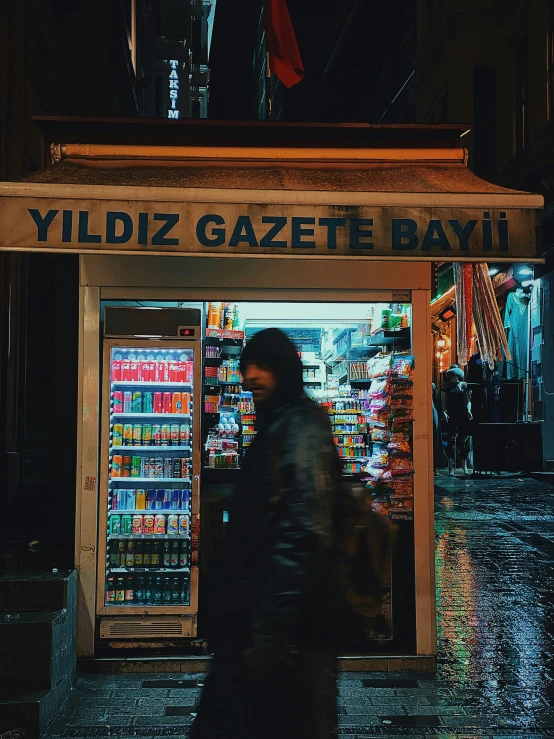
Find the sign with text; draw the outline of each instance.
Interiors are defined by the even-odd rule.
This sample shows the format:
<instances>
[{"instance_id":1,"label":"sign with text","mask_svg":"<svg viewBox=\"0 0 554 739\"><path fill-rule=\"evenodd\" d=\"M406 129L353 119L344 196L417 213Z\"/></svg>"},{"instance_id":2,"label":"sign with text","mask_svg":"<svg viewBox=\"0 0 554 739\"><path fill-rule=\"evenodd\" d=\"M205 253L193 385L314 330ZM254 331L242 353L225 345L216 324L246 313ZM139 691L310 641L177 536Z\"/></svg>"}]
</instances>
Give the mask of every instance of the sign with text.
<instances>
[{"instance_id":1,"label":"sign with text","mask_svg":"<svg viewBox=\"0 0 554 739\"><path fill-rule=\"evenodd\" d=\"M452 259L477 258L492 261L496 258L516 259L536 257L536 210L529 208L500 209L441 207L398 207L303 205L234 204L85 200L5 197L0 200L0 248L13 249L95 251L102 253L134 253L239 255L300 255L368 257L435 258L445 262Z\"/></svg>"}]
</instances>

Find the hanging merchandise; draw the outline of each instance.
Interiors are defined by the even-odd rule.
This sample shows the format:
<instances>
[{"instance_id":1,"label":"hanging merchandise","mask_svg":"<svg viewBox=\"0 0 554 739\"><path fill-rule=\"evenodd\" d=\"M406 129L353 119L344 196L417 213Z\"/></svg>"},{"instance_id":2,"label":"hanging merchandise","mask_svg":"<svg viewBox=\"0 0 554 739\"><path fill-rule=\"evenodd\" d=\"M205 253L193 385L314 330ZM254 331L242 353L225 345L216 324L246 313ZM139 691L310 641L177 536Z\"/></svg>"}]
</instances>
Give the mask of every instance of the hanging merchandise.
<instances>
[{"instance_id":1,"label":"hanging merchandise","mask_svg":"<svg viewBox=\"0 0 554 739\"><path fill-rule=\"evenodd\" d=\"M510 361L511 356L496 299L493 286L489 274L487 264L473 264L474 278L474 306L475 326L482 360L493 370L495 360L502 361L504 355Z\"/></svg>"},{"instance_id":2,"label":"hanging merchandise","mask_svg":"<svg viewBox=\"0 0 554 739\"><path fill-rule=\"evenodd\" d=\"M508 295L504 317L504 326L507 330L507 339L512 361L507 362L506 371L506 379L525 379L528 372L529 350L529 317L530 295L523 293L523 289L519 288Z\"/></svg>"},{"instance_id":3,"label":"hanging merchandise","mask_svg":"<svg viewBox=\"0 0 554 739\"><path fill-rule=\"evenodd\" d=\"M457 351L458 361L461 366L466 366L474 351L473 342L473 324L479 342L481 357L492 368L496 359L502 360L503 352L509 360L511 357L487 265L477 264L456 264L456 306L457 328Z\"/></svg>"}]
</instances>

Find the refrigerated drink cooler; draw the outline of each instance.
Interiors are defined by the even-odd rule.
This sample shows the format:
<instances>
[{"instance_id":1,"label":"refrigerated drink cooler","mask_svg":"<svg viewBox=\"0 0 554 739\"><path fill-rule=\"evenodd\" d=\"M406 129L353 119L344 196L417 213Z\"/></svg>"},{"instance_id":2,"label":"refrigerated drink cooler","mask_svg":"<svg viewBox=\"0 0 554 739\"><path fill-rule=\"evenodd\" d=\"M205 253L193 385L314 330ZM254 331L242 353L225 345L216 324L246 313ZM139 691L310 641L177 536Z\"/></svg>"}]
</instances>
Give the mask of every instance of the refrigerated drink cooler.
<instances>
[{"instance_id":1,"label":"refrigerated drink cooler","mask_svg":"<svg viewBox=\"0 0 554 739\"><path fill-rule=\"evenodd\" d=\"M171 339L160 335L163 331L162 313L173 313L178 324L184 311L132 311L130 326L125 319L124 309L106 308L103 351L102 440L99 527L97 614L100 638L195 637L198 611L198 521L200 460L199 405L194 391L200 389L201 352L199 311L189 310L185 314L198 314L197 325L178 325L165 332L174 334ZM122 332L133 331L127 337L109 338L109 332L115 326ZM148 325L153 318L156 326L153 331Z\"/></svg>"}]
</instances>

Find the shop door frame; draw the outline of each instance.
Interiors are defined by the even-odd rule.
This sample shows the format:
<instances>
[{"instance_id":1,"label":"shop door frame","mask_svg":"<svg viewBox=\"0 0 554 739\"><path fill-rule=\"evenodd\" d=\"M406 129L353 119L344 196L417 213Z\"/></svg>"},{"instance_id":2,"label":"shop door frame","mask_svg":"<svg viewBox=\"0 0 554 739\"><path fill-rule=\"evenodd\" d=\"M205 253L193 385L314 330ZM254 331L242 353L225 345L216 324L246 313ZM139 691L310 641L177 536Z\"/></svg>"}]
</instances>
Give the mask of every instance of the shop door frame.
<instances>
[{"instance_id":1,"label":"shop door frame","mask_svg":"<svg viewBox=\"0 0 554 739\"><path fill-rule=\"evenodd\" d=\"M350 284L330 286L334 277L327 273L313 276L323 287L301 287L298 283L304 275L291 275L290 280L278 265L281 260L255 260L270 269L261 280L246 278L245 282L266 283L248 287L244 285L211 287L199 286L194 274L188 274L183 287L156 285L156 262L168 262L166 257L144 259L149 275L133 274L114 277L113 269L97 271L93 286L86 270L81 270L79 339L79 394L76 539L75 562L80 577L77 642L78 657L93 657L96 613L98 502L96 483L99 477L99 454L98 435L100 419L100 300L151 300L259 302L389 302L391 289L411 290L412 318L412 351L415 356L413 450L414 468L414 542L416 617L416 656L436 656L436 611L434 545L434 485L432 455L432 352L430 290L430 264L361 262L371 266L364 279L349 263ZM214 260L212 279L215 286L221 269L221 260ZM289 282L290 287L273 287L280 281ZM131 285L132 281L142 282L143 286ZM100 258L81 256L81 260Z\"/></svg>"}]
</instances>

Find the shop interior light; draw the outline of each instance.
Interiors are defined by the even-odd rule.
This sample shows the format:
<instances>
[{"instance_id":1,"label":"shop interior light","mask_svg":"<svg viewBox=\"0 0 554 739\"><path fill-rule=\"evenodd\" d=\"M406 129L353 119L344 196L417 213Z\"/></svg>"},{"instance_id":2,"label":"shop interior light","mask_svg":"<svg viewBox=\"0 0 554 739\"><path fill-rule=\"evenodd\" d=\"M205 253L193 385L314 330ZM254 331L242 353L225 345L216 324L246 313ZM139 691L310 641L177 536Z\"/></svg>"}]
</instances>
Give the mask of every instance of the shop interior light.
<instances>
[{"instance_id":1,"label":"shop interior light","mask_svg":"<svg viewBox=\"0 0 554 739\"><path fill-rule=\"evenodd\" d=\"M491 277L496 275L497 273L498 275L499 269L496 267L489 267L488 272Z\"/></svg>"},{"instance_id":2,"label":"shop interior light","mask_svg":"<svg viewBox=\"0 0 554 739\"><path fill-rule=\"evenodd\" d=\"M443 321L446 322L450 321L456 314L456 309L454 305L452 305L442 310L440 314L439 312L438 318Z\"/></svg>"},{"instance_id":3,"label":"shop interior light","mask_svg":"<svg viewBox=\"0 0 554 739\"><path fill-rule=\"evenodd\" d=\"M528 287L533 285L534 284L534 280L526 280L521 283L522 287Z\"/></svg>"},{"instance_id":4,"label":"shop interior light","mask_svg":"<svg viewBox=\"0 0 554 739\"><path fill-rule=\"evenodd\" d=\"M522 267L517 270L520 275L532 275L534 271L532 268L523 266L525 267Z\"/></svg>"}]
</instances>

